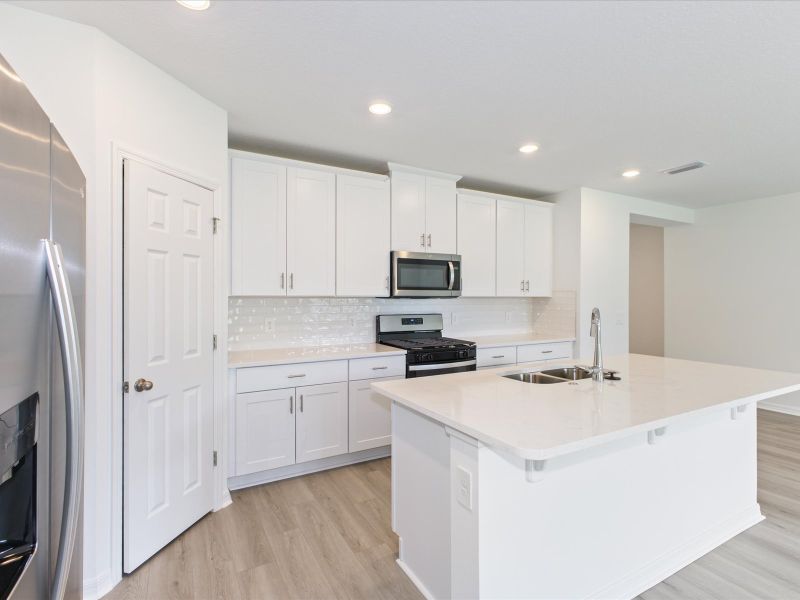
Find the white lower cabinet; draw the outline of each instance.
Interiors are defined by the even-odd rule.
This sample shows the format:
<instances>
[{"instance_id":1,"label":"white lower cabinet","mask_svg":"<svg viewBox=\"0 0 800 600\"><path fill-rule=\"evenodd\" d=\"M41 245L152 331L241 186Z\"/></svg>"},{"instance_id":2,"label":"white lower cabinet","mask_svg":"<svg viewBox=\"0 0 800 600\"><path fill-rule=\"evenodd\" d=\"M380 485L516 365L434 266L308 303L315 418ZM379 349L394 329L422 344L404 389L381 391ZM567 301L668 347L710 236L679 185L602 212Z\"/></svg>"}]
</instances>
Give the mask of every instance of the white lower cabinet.
<instances>
[{"instance_id":1,"label":"white lower cabinet","mask_svg":"<svg viewBox=\"0 0 800 600\"><path fill-rule=\"evenodd\" d=\"M286 389L241 393L236 395L236 475L242 475L295 464L295 441L294 388Z\"/></svg>"},{"instance_id":2,"label":"white lower cabinet","mask_svg":"<svg viewBox=\"0 0 800 600\"><path fill-rule=\"evenodd\" d=\"M349 451L353 452L391 445L391 401L386 397L376 393L371 388L371 383L396 379L400 379L404 377L387 377L383 378L355 381L349 382Z\"/></svg>"},{"instance_id":3,"label":"white lower cabinet","mask_svg":"<svg viewBox=\"0 0 800 600\"><path fill-rule=\"evenodd\" d=\"M337 383L300 387L296 388L297 400L296 427L296 462L301 463L346 453L348 452L348 396L347 383Z\"/></svg>"}]
</instances>

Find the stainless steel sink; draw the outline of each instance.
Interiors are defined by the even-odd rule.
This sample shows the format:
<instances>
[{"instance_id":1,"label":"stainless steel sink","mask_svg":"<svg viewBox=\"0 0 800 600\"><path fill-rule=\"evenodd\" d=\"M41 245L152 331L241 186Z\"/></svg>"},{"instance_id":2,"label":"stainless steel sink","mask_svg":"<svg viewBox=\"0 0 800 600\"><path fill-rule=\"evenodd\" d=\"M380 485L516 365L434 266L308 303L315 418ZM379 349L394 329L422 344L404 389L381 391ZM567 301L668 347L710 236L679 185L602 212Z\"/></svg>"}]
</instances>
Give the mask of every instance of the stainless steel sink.
<instances>
[{"instance_id":1,"label":"stainless steel sink","mask_svg":"<svg viewBox=\"0 0 800 600\"><path fill-rule=\"evenodd\" d=\"M564 367L562 368L548 369L540 371L514 373L503 375L503 377L526 383L545 384L553 384L574 381L591 378L591 373L583 369L576 367Z\"/></svg>"},{"instance_id":2,"label":"stainless steel sink","mask_svg":"<svg viewBox=\"0 0 800 600\"><path fill-rule=\"evenodd\" d=\"M543 374L571 381L574 381L591 378L592 374L584 369L576 367L567 367L563 368L549 369L540 372Z\"/></svg>"}]
</instances>

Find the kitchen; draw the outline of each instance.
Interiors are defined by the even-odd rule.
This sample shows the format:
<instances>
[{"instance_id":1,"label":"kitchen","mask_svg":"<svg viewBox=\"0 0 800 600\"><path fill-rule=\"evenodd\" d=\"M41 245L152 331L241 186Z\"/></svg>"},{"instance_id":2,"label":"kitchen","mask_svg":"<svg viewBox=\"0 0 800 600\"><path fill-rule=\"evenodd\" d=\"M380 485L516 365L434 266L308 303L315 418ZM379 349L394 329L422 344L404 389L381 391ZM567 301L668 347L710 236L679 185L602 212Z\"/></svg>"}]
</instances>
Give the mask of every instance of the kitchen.
<instances>
[{"instance_id":1,"label":"kitchen","mask_svg":"<svg viewBox=\"0 0 800 600\"><path fill-rule=\"evenodd\" d=\"M788 258L797 250L792 224L796 206L790 103L783 94L798 8L780 3L370 3L166 2L10 2L0 4L3 94L2 167L61 205L57 156L66 147L82 173L64 188L85 218L85 260L52 209L52 224L24 241L35 256L41 237L55 241L49 277L44 253L28 274L54 285L29 289L39 303L55 303L52 339L65 355L66 397L85 433L67 459L73 479L40 465L41 488L64 486L64 534L55 526L2 555L40 583L37 593L19 584L10 597L543 597L792 597L799 589L791 460L800 440L798 355L790 334L797 289ZM40 428L37 437L21 437L7 471L14 486L25 482L25 452L44 452L50 433ZM12 409L21 432L39 426L60 400L40 397ZM44 117L39 131L10 107L25 94ZM27 157L49 146L51 175L36 179ZM2 411L20 402L17 371L2 363L10 378ZM25 330L21 317L2 354L17 360ZM771 145L756 166L750 154L767 134ZM651 249L639 244L642 231L659 242ZM24 233L10 221L4 240ZM68 586L63 564L73 554Z\"/></svg>"}]
</instances>

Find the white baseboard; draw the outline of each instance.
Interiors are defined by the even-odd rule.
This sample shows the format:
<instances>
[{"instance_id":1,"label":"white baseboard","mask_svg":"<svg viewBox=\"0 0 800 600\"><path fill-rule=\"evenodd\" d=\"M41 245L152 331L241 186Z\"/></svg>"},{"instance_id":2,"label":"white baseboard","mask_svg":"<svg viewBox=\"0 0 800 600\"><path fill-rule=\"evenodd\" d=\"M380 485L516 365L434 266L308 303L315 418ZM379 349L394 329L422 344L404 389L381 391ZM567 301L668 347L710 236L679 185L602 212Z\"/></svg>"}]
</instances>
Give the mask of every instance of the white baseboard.
<instances>
[{"instance_id":1,"label":"white baseboard","mask_svg":"<svg viewBox=\"0 0 800 600\"><path fill-rule=\"evenodd\" d=\"M97 600L110 592L119 582L119 580L115 581L110 570L108 570L92 578L84 579L83 584L83 600Z\"/></svg>"},{"instance_id":2,"label":"white baseboard","mask_svg":"<svg viewBox=\"0 0 800 600\"><path fill-rule=\"evenodd\" d=\"M795 416L800 416L800 406L789 405L768 400L758 402L757 408Z\"/></svg>"},{"instance_id":3,"label":"white baseboard","mask_svg":"<svg viewBox=\"0 0 800 600\"><path fill-rule=\"evenodd\" d=\"M340 455L299 464L239 476L229 477L227 486L231 490L235 490L321 471L390 456L391 452L391 446L384 446L378 448Z\"/></svg>"},{"instance_id":4,"label":"white baseboard","mask_svg":"<svg viewBox=\"0 0 800 600\"><path fill-rule=\"evenodd\" d=\"M409 567L399 558L395 561L401 569L409 578L418 590L424 597L427 600L436 600L435 598Z\"/></svg>"},{"instance_id":5,"label":"white baseboard","mask_svg":"<svg viewBox=\"0 0 800 600\"><path fill-rule=\"evenodd\" d=\"M588 596L597 599L620 598L634 598L672 575L701 557L764 519L758 503L744 512L708 530L681 546L668 551L657 559L640 569Z\"/></svg>"}]
</instances>

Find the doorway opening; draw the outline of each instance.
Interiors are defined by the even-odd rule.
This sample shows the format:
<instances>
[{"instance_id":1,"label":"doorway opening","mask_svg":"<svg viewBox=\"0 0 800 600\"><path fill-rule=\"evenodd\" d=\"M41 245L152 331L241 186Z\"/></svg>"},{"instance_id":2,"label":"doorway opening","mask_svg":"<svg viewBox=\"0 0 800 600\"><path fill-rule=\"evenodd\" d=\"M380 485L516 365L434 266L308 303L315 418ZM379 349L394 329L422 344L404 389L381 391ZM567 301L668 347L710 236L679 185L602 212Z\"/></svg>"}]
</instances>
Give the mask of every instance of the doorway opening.
<instances>
[{"instance_id":1,"label":"doorway opening","mask_svg":"<svg viewBox=\"0 0 800 600\"><path fill-rule=\"evenodd\" d=\"M629 349L630 353L664 356L664 228L658 226L639 224L631 222L630 230L629 326Z\"/></svg>"}]
</instances>

